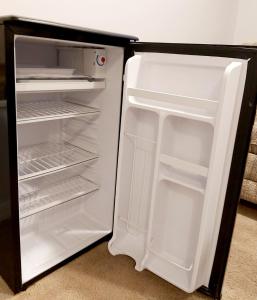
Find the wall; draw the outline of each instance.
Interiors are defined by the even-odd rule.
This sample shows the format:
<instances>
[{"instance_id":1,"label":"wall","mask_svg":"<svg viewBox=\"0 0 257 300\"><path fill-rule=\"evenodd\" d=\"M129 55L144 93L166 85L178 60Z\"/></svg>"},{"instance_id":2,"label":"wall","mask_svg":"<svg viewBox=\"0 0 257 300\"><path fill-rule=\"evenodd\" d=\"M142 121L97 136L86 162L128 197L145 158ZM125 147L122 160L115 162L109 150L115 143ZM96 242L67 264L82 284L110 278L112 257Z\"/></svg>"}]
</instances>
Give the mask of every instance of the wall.
<instances>
[{"instance_id":1,"label":"wall","mask_svg":"<svg viewBox=\"0 0 257 300\"><path fill-rule=\"evenodd\" d=\"M257 1L255 0L239 0L238 7L238 11L234 35L234 43L236 44L249 43L257 43Z\"/></svg>"},{"instance_id":2,"label":"wall","mask_svg":"<svg viewBox=\"0 0 257 300\"><path fill-rule=\"evenodd\" d=\"M66 0L1 0L0 11L0 15L11 14L30 17L92 28L130 34L139 36L142 41L149 41L201 43L231 43L235 24L238 0L151 0L129 0L125 1L119 0L100 0L96 1L76 0L71 1Z\"/></svg>"}]
</instances>

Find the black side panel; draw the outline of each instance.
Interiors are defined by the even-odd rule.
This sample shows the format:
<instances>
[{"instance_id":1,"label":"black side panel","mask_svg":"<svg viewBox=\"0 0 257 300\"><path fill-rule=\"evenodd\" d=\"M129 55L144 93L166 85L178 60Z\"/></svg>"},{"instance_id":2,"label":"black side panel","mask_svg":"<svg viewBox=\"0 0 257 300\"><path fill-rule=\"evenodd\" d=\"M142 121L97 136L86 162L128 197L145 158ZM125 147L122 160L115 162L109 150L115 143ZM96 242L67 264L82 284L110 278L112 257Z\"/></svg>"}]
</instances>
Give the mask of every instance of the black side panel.
<instances>
[{"instance_id":1,"label":"black side panel","mask_svg":"<svg viewBox=\"0 0 257 300\"><path fill-rule=\"evenodd\" d=\"M210 281L208 287L202 287L198 290L216 299L220 299L223 282L230 248L240 194L248 151L253 123L255 116L257 100L257 49L253 47L221 45L179 44L140 43L131 43L131 53L138 52L145 52L168 53L190 55L212 56L238 58L248 60L248 67L244 92L237 131L229 177L221 223L214 261Z\"/></svg>"},{"instance_id":2,"label":"black side panel","mask_svg":"<svg viewBox=\"0 0 257 300\"><path fill-rule=\"evenodd\" d=\"M0 25L0 271L1 275L9 285L13 291L20 291L21 285L20 251L19 238L19 226L18 203L17 168L16 130L15 101L14 78L14 52L13 35L4 25Z\"/></svg>"},{"instance_id":3,"label":"black side panel","mask_svg":"<svg viewBox=\"0 0 257 300\"><path fill-rule=\"evenodd\" d=\"M216 295L220 295L225 273L233 231L234 228L238 205L240 197L240 193L243 180L244 172L248 151L252 129L255 117L257 100L257 61L255 56L255 59L251 59L248 63L248 68L244 93L239 120L237 132L232 159L226 195L218 241L209 286L210 289L214 291Z\"/></svg>"}]
</instances>

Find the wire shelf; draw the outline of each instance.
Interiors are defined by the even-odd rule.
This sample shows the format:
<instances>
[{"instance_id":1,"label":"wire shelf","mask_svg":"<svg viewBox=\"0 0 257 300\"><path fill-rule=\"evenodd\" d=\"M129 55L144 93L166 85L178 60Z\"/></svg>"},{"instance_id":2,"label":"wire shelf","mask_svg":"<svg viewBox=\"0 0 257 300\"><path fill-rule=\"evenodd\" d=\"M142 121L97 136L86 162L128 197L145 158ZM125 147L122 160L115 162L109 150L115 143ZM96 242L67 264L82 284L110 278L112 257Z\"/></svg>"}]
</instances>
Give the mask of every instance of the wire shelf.
<instances>
[{"instance_id":1,"label":"wire shelf","mask_svg":"<svg viewBox=\"0 0 257 300\"><path fill-rule=\"evenodd\" d=\"M63 101L59 100L55 101L51 100L41 100L37 101L22 102L17 104L17 123L19 124L30 123L34 122L54 119L58 119L74 117L87 114L98 113L99 111L98 109L78 104L72 103L68 101Z\"/></svg>"},{"instance_id":2,"label":"wire shelf","mask_svg":"<svg viewBox=\"0 0 257 300\"><path fill-rule=\"evenodd\" d=\"M51 178L46 181L42 181L41 178L28 181L24 182L20 182L19 187L19 196L20 218L24 218L30 216L34 214L53 207L82 196L90 193L99 189L98 185L78 175L73 176L69 178L63 179L59 179L57 174L56 177L57 181L53 182Z\"/></svg>"},{"instance_id":3,"label":"wire shelf","mask_svg":"<svg viewBox=\"0 0 257 300\"><path fill-rule=\"evenodd\" d=\"M70 166L97 158L97 154L86 151L71 144L67 143L44 143L22 148L21 147L18 154L19 176L19 180L29 179L28 178L64 168Z\"/></svg>"}]
</instances>

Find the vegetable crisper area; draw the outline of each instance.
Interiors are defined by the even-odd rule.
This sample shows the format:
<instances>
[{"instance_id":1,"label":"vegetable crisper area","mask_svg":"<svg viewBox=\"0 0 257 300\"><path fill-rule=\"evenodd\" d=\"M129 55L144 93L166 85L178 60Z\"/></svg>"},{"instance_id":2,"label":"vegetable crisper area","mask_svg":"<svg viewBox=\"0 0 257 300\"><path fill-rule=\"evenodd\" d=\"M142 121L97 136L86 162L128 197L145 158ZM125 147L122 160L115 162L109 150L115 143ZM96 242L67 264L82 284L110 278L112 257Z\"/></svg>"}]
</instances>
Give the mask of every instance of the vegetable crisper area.
<instances>
[{"instance_id":1,"label":"vegetable crisper area","mask_svg":"<svg viewBox=\"0 0 257 300\"><path fill-rule=\"evenodd\" d=\"M20 222L21 240L21 244L22 262L21 260L23 282L26 282L72 255L86 246L91 244L97 240L111 232L110 228L99 219L99 216L95 216L89 211L88 204L92 206L96 199L94 193L90 193L85 196L77 198L72 201L66 202L63 204L22 219Z\"/></svg>"},{"instance_id":2,"label":"vegetable crisper area","mask_svg":"<svg viewBox=\"0 0 257 300\"><path fill-rule=\"evenodd\" d=\"M214 233L219 225L217 221L217 209L222 203L221 191L226 184L228 169L218 167L221 160L225 162L228 148L220 146L227 143L235 116L232 111L237 107L237 94L231 92L231 87L239 80L244 71L241 62L235 62L227 58L181 55L158 53L139 53L128 61L126 66L123 114L121 129L119 162L113 239L109 242L110 253L130 255L135 261L137 270L148 269L173 284L188 292L192 292L202 285L207 284L210 272L207 266L211 265L213 258L210 254L216 244ZM237 118L240 110L235 110ZM214 243L206 243L207 239ZM234 109L229 111L230 105Z\"/></svg>"},{"instance_id":3,"label":"vegetable crisper area","mask_svg":"<svg viewBox=\"0 0 257 300\"><path fill-rule=\"evenodd\" d=\"M22 281L26 282L111 232L112 226L118 141L121 83L123 60L123 49L115 47L106 47L38 38L23 37L16 37L16 111L18 146L19 202ZM100 66L101 70L94 66L94 59L100 59L105 62L107 56L109 62Z\"/></svg>"}]
</instances>

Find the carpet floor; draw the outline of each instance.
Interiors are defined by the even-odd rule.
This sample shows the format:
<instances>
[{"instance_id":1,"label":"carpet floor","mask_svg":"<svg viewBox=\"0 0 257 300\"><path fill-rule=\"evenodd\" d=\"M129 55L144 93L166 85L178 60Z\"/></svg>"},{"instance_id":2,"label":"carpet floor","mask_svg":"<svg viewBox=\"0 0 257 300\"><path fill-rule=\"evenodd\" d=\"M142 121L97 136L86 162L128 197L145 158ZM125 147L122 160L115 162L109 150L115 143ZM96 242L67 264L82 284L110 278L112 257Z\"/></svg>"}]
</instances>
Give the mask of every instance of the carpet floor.
<instances>
[{"instance_id":1,"label":"carpet floor","mask_svg":"<svg viewBox=\"0 0 257 300\"><path fill-rule=\"evenodd\" d=\"M154 300L168 300L172 299L181 300L211 299L197 292L190 294L185 293L148 271L139 272L135 271L133 260L126 256L118 256L114 257L109 254L107 248L107 244L103 243L97 247L35 283L26 290L14 296L7 286L4 281L0 278L0 300L76 300L97 299L124 300L128 299L139 300L149 299ZM236 224L224 286L222 299L227 300L257 300L257 210L243 206L240 206Z\"/></svg>"}]
</instances>

